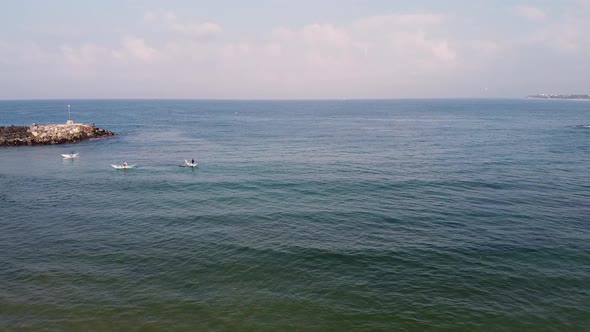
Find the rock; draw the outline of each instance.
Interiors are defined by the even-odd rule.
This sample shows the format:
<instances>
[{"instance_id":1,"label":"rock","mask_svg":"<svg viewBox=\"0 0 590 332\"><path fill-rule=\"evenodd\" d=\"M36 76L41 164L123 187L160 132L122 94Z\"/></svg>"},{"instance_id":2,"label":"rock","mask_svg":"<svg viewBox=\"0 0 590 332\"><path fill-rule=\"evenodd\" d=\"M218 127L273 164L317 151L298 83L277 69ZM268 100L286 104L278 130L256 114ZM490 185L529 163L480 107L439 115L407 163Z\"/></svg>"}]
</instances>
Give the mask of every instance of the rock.
<instances>
[{"instance_id":1,"label":"rock","mask_svg":"<svg viewBox=\"0 0 590 332\"><path fill-rule=\"evenodd\" d=\"M116 135L114 132L102 129L86 124L81 123L61 124L51 124L41 125L34 123L30 126L14 126L0 127L0 146L37 145L70 143L77 142L87 139L106 137Z\"/></svg>"}]
</instances>

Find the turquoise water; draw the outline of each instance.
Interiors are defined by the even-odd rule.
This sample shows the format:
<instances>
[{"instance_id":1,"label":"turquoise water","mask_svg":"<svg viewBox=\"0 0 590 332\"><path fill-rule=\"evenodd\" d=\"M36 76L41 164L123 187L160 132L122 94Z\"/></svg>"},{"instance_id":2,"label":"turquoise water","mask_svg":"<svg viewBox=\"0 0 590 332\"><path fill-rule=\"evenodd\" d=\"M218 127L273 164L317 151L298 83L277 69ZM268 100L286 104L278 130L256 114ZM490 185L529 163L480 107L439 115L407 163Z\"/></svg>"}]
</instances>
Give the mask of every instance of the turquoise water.
<instances>
[{"instance_id":1,"label":"turquoise water","mask_svg":"<svg viewBox=\"0 0 590 332\"><path fill-rule=\"evenodd\" d=\"M68 145L0 148L0 329L33 330L388 330L556 330L590 330L590 126L590 103L573 101L511 100L276 101L203 101L79 100L75 101L0 101L0 125L60 122L67 120L67 104L72 104L72 118L120 133L116 137ZM124 160L138 167L127 171L116 171L109 166ZM201 165L195 170L177 166L193 156ZM62 160L60 153L79 152L78 160Z\"/></svg>"}]
</instances>

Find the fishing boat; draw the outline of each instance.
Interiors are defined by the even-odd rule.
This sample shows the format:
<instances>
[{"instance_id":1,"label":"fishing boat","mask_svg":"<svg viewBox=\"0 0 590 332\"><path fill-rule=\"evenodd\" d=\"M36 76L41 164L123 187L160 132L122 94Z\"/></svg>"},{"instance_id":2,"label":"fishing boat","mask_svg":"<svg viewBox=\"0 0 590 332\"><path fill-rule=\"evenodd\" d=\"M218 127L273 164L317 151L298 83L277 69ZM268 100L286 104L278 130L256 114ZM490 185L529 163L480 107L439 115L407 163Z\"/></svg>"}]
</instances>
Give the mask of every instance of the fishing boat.
<instances>
[{"instance_id":1,"label":"fishing boat","mask_svg":"<svg viewBox=\"0 0 590 332\"><path fill-rule=\"evenodd\" d=\"M197 167L197 163L195 161L194 163L190 162L189 161L185 159L185 165L183 166L190 167L194 168Z\"/></svg>"},{"instance_id":2,"label":"fishing boat","mask_svg":"<svg viewBox=\"0 0 590 332\"><path fill-rule=\"evenodd\" d=\"M77 158L79 154L77 153L72 153L74 152L67 154L61 154L61 156L65 159L70 159Z\"/></svg>"},{"instance_id":3,"label":"fishing boat","mask_svg":"<svg viewBox=\"0 0 590 332\"><path fill-rule=\"evenodd\" d=\"M112 167L116 169L123 170L127 169L131 169L135 168L136 165L135 164L131 165L121 164L117 165L111 164Z\"/></svg>"}]
</instances>

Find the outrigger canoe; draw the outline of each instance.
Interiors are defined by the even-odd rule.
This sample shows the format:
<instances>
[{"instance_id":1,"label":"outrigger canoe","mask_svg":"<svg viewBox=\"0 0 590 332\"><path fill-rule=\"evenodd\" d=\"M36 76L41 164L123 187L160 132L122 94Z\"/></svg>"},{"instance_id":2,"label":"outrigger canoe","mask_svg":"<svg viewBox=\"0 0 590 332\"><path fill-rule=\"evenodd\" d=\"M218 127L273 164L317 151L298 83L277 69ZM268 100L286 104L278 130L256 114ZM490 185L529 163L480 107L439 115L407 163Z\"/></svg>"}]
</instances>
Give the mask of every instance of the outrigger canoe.
<instances>
[{"instance_id":1,"label":"outrigger canoe","mask_svg":"<svg viewBox=\"0 0 590 332\"><path fill-rule=\"evenodd\" d=\"M136 165L135 164L131 165L117 165L111 164L112 167L116 169L131 169L135 168Z\"/></svg>"},{"instance_id":2,"label":"outrigger canoe","mask_svg":"<svg viewBox=\"0 0 590 332\"><path fill-rule=\"evenodd\" d=\"M196 163L192 163L187 160L185 160L185 166L188 167L193 167L193 168L197 167L197 163L195 162Z\"/></svg>"}]
</instances>

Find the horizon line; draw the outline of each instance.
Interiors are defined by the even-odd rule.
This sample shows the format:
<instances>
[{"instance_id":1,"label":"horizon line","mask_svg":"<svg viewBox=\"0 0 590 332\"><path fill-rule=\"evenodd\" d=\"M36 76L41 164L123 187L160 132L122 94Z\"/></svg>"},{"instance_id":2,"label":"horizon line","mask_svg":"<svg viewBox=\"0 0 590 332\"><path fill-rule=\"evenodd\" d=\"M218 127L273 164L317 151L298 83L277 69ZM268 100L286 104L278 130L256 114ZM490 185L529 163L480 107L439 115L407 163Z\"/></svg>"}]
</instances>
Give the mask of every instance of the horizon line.
<instances>
[{"instance_id":1,"label":"horizon line","mask_svg":"<svg viewBox=\"0 0 590 332\"><path fill-rule=\"evenodd\" d=\"M408 97L386 98L133 98L135 97L127 98L54 98L0 98L0 101L62 101L91 100L100 101L98 100L112 101L116 100L123 101L129 100L154 101L361 101L380 100L384 101L389 100L454 100L461 99L465 100L472 99L488 100L499 99L507 100L512 99L532 99L527 96L522 97Z\"/></svg>"}]
</instances>

